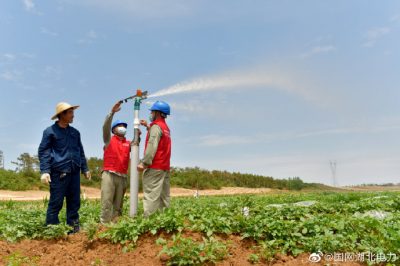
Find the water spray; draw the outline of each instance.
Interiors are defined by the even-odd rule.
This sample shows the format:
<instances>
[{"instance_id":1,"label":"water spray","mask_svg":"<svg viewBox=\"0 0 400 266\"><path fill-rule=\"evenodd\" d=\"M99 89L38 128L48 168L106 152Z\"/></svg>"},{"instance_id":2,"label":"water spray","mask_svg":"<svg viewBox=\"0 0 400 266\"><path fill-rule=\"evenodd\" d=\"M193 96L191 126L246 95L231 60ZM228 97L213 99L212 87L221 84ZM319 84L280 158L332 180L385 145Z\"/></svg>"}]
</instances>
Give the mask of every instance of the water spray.
<instances>
[{"instance_id":1,"label":"water spray","mask_svg":"<svg viewBox=\"0 0 400 266\"><path fill-rule=\"evenodd\" d=\"M321 92L319 87L309 78L304 74L299 75L298 73L289 70L281 71L275 69L265 68L254 69L225 72L220 74L197 78L177 83L171 86L162 89L151 94L148 98L158 97L177 94L192 93L203 93L209 91L225 91L229 92L233 90L242 90L243 88L255 90L259 89L263 90L268 89L280 91L287 93L296 95L309 101L321 106L330 105L331 101L335 97L327 97L327 91Z\"/></svg>"},{"instance_id":2,"label":"water spray","mask_svg":"<svg viewBox=\"0 0 400 266\"><path fill-rule=\"evenodd\" d=\"M137 169L139 162L139 129L140 123L139 116L140 106L143 100L147 98L149 92L145 91L143 92L138 88L136 95L126 98L120 101L120 103L126 102L129 100L134 100L134 137L131 143L131 154L130 177L130 216L133 217L136 215L138 207L138 201L139 179L139 173Z\"/></svg>"}]
</instances>

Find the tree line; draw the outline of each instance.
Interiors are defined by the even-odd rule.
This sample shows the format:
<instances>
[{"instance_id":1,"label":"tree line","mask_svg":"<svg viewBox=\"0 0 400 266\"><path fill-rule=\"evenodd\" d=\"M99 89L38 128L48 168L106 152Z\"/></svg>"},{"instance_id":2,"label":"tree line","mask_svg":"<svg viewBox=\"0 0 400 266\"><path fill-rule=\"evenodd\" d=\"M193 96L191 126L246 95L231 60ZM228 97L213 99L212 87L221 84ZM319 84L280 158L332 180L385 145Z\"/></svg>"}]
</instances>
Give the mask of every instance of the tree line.
<instances>
[{"instance_id":1,"label":"tree line","mask_svg":"<svg viewBox=\"0 0 400 266\"><path fill-rule=\"evenodd\" d=\"M262 188L267 188L293 190L300 190L306 188L315 186L315 184L309 184L304 182L298 177L293 177L285 179L275 179L274 177L235 172L221 171L213 170L213 171L202 169L198 167L185 167L187 168L172 167L171 172L171 186L202 190L203 189L219 189L222 187L239 187ZM16 168L13 170L6 170L0 169L0 189L22 190L31 189L45 189L46 187L40 183L39 162L38 156L27 153L23 153L12 163ZM102 159L94 157L87 158L88 166L92 173L92 180L81 179L82 184L87 186L100 187L101 181L101 175L103 163Z\"/></svg>"}]
</instances>

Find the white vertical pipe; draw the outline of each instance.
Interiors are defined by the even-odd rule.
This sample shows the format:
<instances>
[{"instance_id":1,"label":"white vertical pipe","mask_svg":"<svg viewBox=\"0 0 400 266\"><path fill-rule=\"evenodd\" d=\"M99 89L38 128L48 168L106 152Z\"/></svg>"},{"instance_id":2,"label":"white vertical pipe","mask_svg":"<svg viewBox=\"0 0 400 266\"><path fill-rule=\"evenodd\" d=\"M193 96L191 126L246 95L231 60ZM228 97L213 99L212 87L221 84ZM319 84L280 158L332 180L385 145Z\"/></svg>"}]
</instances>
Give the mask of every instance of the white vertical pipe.
<instances>
[{"instance_id":1,"label":"white vertical pipe","mask_svg":"<svg viewBox=\"0 0 400 266\"><path fill-rule=\"evenodd\" d=\"M139 126L140 122L139 117L139 110L134 110L134 138L131 144L131 154L130 177L130 216L133 217L137 214L138 204L139 177L139 173L137 169L137 165L139 164Z\"/></svg>"}]
</instances>

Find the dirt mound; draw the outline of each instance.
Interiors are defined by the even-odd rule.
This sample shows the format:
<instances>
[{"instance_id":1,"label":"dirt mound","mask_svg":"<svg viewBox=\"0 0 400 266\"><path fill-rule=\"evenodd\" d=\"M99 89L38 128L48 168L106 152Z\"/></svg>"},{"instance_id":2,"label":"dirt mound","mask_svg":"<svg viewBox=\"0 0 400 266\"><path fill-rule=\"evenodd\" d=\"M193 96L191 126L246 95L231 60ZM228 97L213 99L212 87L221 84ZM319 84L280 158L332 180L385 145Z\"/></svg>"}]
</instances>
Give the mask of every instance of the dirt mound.
<instances>
[{"instance_id":1,"label":"dirt mound","mask_svg":"<svg viewBox=\"0 0 400 266\"><path fill-rule=\"evenodd\" d=\"M0 264L5 263L6 258L13 254L20 254L24 257L28 257L39 265L72 265L76 266L99 265L160 265L160 261L157 255L160 251L162 247L155 245L155 237L144 237L139 240L137 248L132 252L123 252L122 246L118 244L112 244L108 241L98 240L92 242L88 240L85 234L80 233L75 235L66 237L65 239L44 241L46 240L24 240L15 244L10 244L3 242L0 243Z\"/></svg>"}]
</instances>

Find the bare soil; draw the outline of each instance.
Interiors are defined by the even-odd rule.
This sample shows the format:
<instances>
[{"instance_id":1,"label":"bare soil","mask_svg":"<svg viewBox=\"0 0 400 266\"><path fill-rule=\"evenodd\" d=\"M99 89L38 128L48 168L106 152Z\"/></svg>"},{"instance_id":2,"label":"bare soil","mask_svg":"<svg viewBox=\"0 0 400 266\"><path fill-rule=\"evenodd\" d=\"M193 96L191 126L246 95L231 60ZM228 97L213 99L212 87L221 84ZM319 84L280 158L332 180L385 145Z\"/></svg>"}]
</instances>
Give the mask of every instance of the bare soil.
<instances>
[{"instance_id":1,"label":"bare soil","mask_svg":"<svg viewBox=\"0 0 400 266\"><path fill-rule=\"evenodd\" d=\"M398 185L394 186L359 186L343 187L343 189L347 189L346 190L359 192L366 191L380 192L381 191L400 191L400 186L396 186Z\"/></svg>"},{"instance_id":2,"label":"bare soil","mask_svg":"<svg viewBox=\"0 0 400 266\"><path fill-rule=\"evenodd\" d=\"M47 191L32 190L24 191L14 191L0 190L0 200L28 201L37 200L41 200L45 198L49 198L49 192ZM273 192L274 190L267 188L253 188L231 187L224 187L219 190L198 190L199 196L225 195L252 194L260 194ZM82 187L83 196L89 199L99 199L101 194L100 189L89 187ZM194 196L196 190L181 188L176 188L172 187L171 190L171 197L188 196ZM143 196L140 192L139 196L140 198Z\"/></svg>"},{"instance_id":3,"label":"bare soil","mask_svg":"<svg viewBox=\"0 0 400 266\"><path fill-rule=\"evenodd\" d=\"M138 265L142 266L153 265L165 265L168 257L158 255L162 248L155 243L158 237L168 238L171 236L162 234L158 236L148 235L144 235L138 240L136 248L130 251L124 252L121 244L113 244L105 240L98 240L89 241L85 233L79 233L57 240L24 240L18 243L14 243L0 242L0 265L5 265L9 260L10 256L17 254L22 258L26 259L28 263L20 265L44 265L42 266L65 265L81 266L94 265ZM240 266L244 265L253 265L248 261L249 255L256 252L254 241L246 240L241 240L239 236L231 235L224 237L218 237L229 246L229 256L223 261L217 263L217 265L226 266L236 265ZM302 254L295 258L291 256L281 255L276 255L272 262L260 261L260 264L267 265L289 265L293 266L304 265L326 265L327 262L313 263L308 260L310 254ZM194 240L201 241L201 236L199 233L185 232L183 237L190 237ZM330 264L331 265L341 265L350 266L363 264L353 262Z\"/></svg>"}]
</instances>

